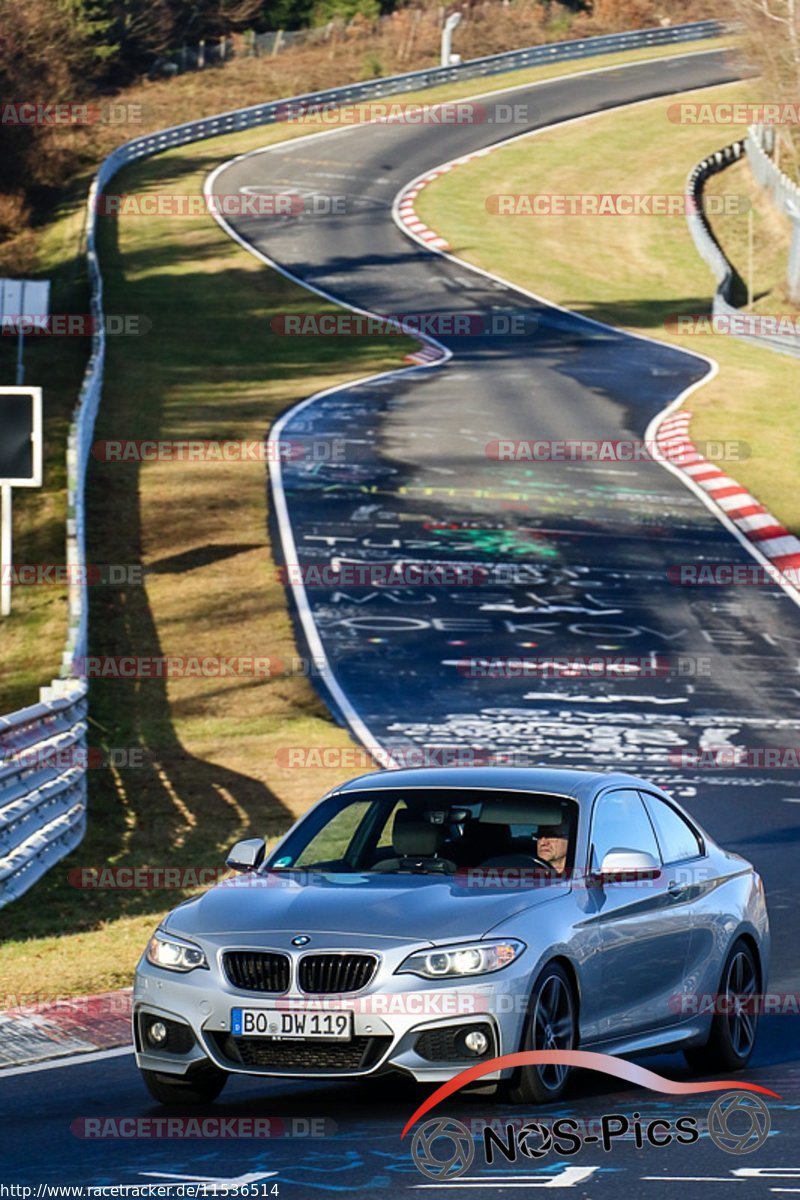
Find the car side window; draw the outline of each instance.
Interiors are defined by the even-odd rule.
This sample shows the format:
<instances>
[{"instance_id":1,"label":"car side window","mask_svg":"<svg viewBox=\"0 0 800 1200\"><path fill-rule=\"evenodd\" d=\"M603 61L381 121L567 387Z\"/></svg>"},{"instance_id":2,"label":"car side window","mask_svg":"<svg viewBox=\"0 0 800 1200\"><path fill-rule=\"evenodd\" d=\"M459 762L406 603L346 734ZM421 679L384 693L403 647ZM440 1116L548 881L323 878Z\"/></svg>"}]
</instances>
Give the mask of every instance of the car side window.
<instances>
[{"instance_id":1,"label":"car side window","mask_svg":"<svg viewBox=\"0 0 800 1200\"><path fill-rule=\"evenodd\" d=\"M643 800L655 828L664 863L673 863L703 855L703 846L694 831L679 813L668 804L654 796L642 793Z\"/></svg>"},{"instance_id":2,"label":"car side window","mask_svg":"<svg viewBox=\"0 0 800 1200\"><path fill-rule=\"evenodd\" d=\"M617 789L603 794L595 803L593 815L591 840L592 850L591 870L598 871L605 855L611 851L631 850L649 853L659 864L661 860L655 835L640 795L635 789Z\"/></svg>"}]
</instances>

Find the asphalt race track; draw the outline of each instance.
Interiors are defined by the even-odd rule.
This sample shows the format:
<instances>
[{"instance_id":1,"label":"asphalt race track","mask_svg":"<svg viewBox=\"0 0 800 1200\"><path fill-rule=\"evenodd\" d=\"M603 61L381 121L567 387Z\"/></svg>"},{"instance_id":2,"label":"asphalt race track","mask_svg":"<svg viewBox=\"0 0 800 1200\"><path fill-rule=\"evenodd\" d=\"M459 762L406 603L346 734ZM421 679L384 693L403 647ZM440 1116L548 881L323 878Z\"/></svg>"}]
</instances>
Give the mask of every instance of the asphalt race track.
<instances>
[{"instance_id":1,"label":"asphalt race track","mask_svg":"<svg viewBox=\"0 0 800 1200\"><path fill-rule=\"evenodd\" d=\"M720 745L753 749L796 745L800 612L779 587L689 588L670 583L666 568L683 562L751 562L748 553L677 478L654 461L502 463L487 456L486 445L497 439L641 439L652 417L709 370L705 361L583 321L419 248L392 221L392 200L406 183L441 163L521 132L607 108L730 80L736 76L721 54L696 53L520 89L485 101L490 119L460 126L371 123L234 160L214 175L214 192L230 195L243 189L345 198L338 212L287 218L235 218L235 236L308 284L361 310L384 314L470 314L481 318L481 333L435 336L453 356L441 366L411 369L314 399L287 415L279 436L297 443L346 439L344 462L287 462L281 472L288 520L281 530L287 564L412 562L456 564L481 573L478 586L292 588L301 638L329 664L319 683L330 703L366 740L402 757L413 747L462 747L476 753L528 752L531 761L624 767L653 777L674 792L723 844L753 859L767 883L773 931L772 991L798 991L796 852L800 781L795 771L687 766L680 755ZM477 1157L466 1179L435 1187L415 1169L400 1130L425 1093L401 1081L338 1085L233 1080L212 1112L221 1116L282 1118L285 1135L268 1140L81 1139L77 1122L84 1118L164 1115L148 1098L127 1055L21 1073L1 1073L3 1182L132 1185L168 1176L277 1183L281 1198L426 1192L492 1196L543 1185L598 1200L614 1195L693 1198L732 1190L743 1198L800 1190L798 1021L783 1014L765 1019L747 1079L773 1089L771 1138L752 1156L732 1156L703 1138L693 1146L638 1149L629 1137L607 1153L587 1145L573 1160L533 1159L488 1167ZM589 1120L606 1113L704 1117L714 1096L672 1098L581 1075L560 1113L519 1113L478 1094L446 1103L445 1114L467 1122L572 1115ZM467 659L617 655L653 657L665 670L631 679L472 678L463 669ZM494 121L493 105L510 101L526 110L521 124ZM671 1078L688 1078L681 1056L646 1062ZM303 1121L316 1119L327 1136L303 1137ZM496 331L512 316L523 330L510 337Z\"/></svg>"}]
</instances>

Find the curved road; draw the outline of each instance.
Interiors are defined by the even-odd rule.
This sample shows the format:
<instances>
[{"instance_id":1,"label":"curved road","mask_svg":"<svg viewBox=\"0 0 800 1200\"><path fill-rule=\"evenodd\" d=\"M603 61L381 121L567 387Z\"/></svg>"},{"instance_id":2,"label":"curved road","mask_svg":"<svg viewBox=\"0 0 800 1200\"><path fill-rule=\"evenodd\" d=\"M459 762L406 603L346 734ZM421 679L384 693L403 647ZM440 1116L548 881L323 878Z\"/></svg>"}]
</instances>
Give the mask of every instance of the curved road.
<instances>
[{"instance_id":1,"label":"curved road","mask_svg":"<svg viewBox=\"0 0 800 1200\"><path fill-rule=\"evenodd\" d=\"M440 163L513 134L602 109L734 78L721 54L694 54L522 88L487 102L489 121L462 126L369 125L289 144L235 161L214 175L213 189L223 195L247 189L345 197L336 215L235 220L235 236L308 284L359 308L382 313L478 314L486 330L497 315L521 318L525 332L511 338L492 332L438 338L453 355L445 366L400 372L313 400L287 416L281 434L288 439L347 438L347 458L333 466L285 464L282 475L288 522L282 529L287 560L309 568L337 560L455 563L485 571L479 587L294 589L303 635L327 658L326 696L363 736L401 756L410 747L463 747L482 753L523 749L538 761L624 765L661 779L724 843L754 859L768 884L774 935L773 988L798 986L794 800L800 800L796 774L729 769L715 772L681 766L675 755L711 745L786 746L796 741L796 649L800 636L797 608L779 589L683 590L667 582L668 565L698 560L749 562L747 553L679 481L656 463L506 465L486 458L485 445L496 438L587 439L641 437L653 415L707 372L700 359L582 321L420 249L393 225L390 205L403 184ZM222 1116L280 1116L286 1121L319 1118L337 1123L324 1138L286 1137L263 1141L80 1139L74 1122L84 1117L158 1116L126 1055L10 1075L2 1072L0 1183L131 1185L191 1177L253 1180L280 1197L411 1194L427 1181L414 1170L399 1131L421 1096L405 1084L305 1085L233 1081L214 1111ZM587 1148L571 1163L524 1160L503 1170L474 1162L474 1182L431 1189L464 1197L543 1185L598 1200L618 1194L697 1197L732 1182L743 1199L800 1186L796 1021L780 1015L765 1021L749 1077L783 1094L771 1105L773 1138L752 1158L736 1159L703 1140L696 1147L640 1150L628 1139L607 1155ZM471 657L621 654L665 662L669 673L628 682L468 678L461 664ZM591 1119L608 1112L703 1116L712 1097L680 1101L608 1086L591 1076L575 1084L567 1112ZM480 1096L447 1105L447 1115L474 1120L520 1117ZM523 107L518 125L492 120L506 101ZM680 1057L647 1063L675 1077L685 1074Z\"/></svg>"}]
</instances>

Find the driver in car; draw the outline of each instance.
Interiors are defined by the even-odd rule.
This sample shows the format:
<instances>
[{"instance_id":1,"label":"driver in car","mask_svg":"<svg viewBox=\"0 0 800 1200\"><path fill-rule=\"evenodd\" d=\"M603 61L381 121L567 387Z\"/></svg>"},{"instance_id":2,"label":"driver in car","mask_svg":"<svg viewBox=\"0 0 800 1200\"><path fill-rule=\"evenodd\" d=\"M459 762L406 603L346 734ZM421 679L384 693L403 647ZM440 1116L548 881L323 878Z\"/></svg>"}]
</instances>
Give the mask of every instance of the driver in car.
<instances>
[{"instance_id":1,"label":"driver in car","mask_svg":"<svg viewBox=\"0 0 800 1200\"><path fill-rule=\"evenodd\" d=\"M537 857L547 863L558 875L565 875L569 843L569 837L570 831L568 821L558 824L539 827L537 838Z\"/></svg>"}]
</instances>

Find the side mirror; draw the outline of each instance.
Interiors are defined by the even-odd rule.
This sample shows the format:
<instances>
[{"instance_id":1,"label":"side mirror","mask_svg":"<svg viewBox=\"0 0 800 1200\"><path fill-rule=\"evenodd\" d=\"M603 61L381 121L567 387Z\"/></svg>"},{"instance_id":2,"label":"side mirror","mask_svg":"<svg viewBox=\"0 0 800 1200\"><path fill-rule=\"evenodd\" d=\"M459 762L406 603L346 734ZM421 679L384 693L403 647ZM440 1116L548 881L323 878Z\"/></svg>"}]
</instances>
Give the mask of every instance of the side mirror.
<instances>
[{"instance_id":1,"label":"side mirror","mask_svg":"<svg viewBox=\"0 0 800 1200\"><path fill-rule=\"evenodd\" d=\"M237 842L232 848L226 859L226 866L234 870L244 872L256 870L260 866L264 859L266 851L266 845L264 840L260 838L252 838Z\"/></svg>"},{"instance_id":2,"label":"side mirror","mask_svg":"<svg viewBox=\"0 0 800 1200\"><path fill-rule=\"evenodd\" d=\"M661 873L660 865L652 855L646 852L624 849L619 849L608 852L604 857L597 877L601 883L609 883L646 879L656 879Z\"/></svg>"}]
</instances>

